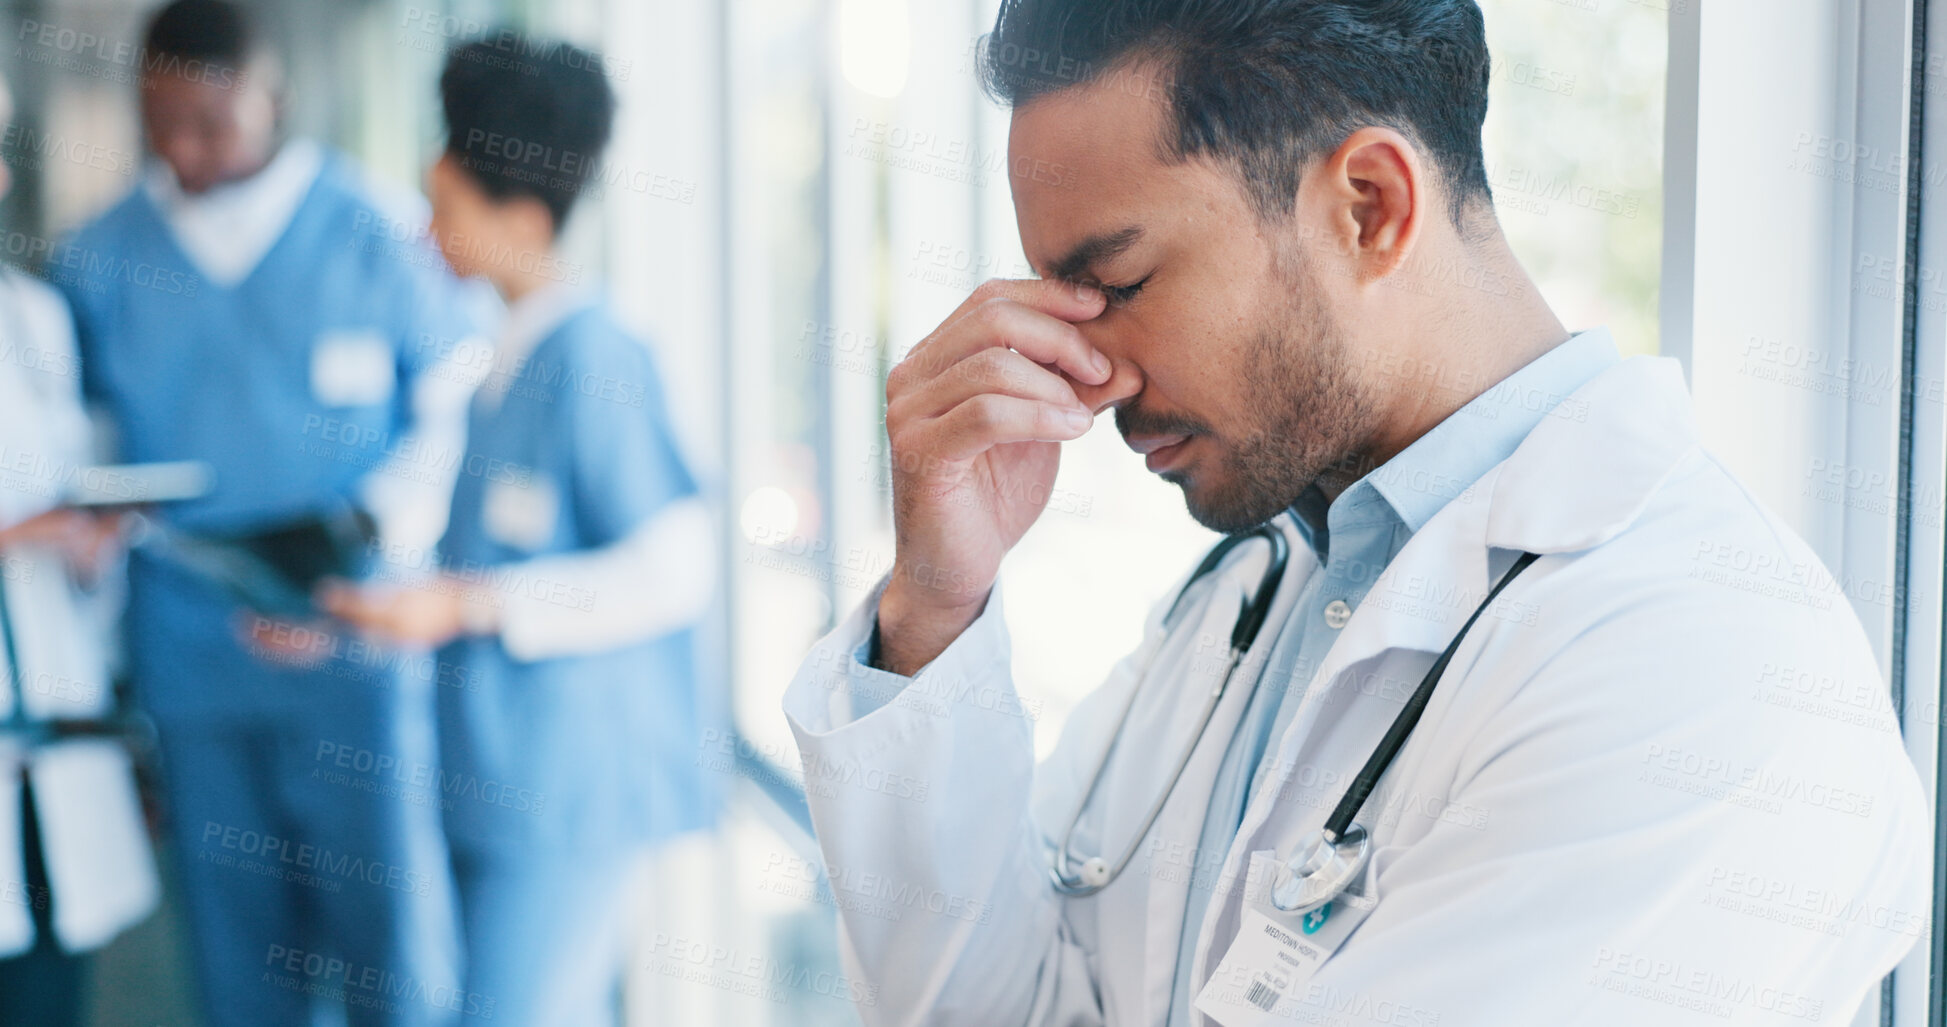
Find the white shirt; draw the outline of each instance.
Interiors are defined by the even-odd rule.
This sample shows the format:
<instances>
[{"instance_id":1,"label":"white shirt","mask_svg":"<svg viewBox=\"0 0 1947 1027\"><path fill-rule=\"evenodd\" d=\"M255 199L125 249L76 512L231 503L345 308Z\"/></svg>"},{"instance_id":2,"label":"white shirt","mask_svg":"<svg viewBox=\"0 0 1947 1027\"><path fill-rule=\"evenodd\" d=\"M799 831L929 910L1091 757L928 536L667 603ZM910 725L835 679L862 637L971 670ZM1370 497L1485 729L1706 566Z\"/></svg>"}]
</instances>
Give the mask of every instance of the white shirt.
<instances>
[{"instance_id":1,"label":"white shirt","mask_svg":"<svg viewBox=\"0 0 1947 1027\"><path fill-rule=\"evenodd\" d=\"M285 231L323 167L323 149L309 140L297 139L286 142L264 168L247 178L219 185L197 194L184 193L167 162L154 160L142 184L150 199L163 214L177 241L205 279L229 288L246 279Z\"/></svg>"}]
</instances>

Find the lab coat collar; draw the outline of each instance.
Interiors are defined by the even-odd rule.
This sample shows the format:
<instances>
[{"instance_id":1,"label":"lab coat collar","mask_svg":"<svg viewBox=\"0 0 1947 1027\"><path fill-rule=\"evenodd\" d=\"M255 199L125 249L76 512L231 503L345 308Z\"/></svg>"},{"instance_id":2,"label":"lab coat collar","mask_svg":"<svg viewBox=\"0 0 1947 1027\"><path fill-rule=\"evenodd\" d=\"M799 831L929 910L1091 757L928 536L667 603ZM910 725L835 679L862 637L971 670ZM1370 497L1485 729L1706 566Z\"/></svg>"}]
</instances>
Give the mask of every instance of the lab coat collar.
<instances>
[{"instance_id":1,"label":"lab coat collar","mask_svg":"<svg viewBox=\"0 0 1947 1027\"><path fill-rule=\"evenodd\" d=\"M1680 365L1672 358L1638 357L1622 362L1575 393L1537 428L1506 462L1490 501L1484 540L1489 546L1547 554L1580 551L1608 541L1632 525L1662 481L1698 442L1698 430Z\"/></svg>"},{"instance_id":2,"label":"lab coat collar","mask_svg":"<svg viewBox=\"0 0 1947 1027\"><path fill-rule=\"evenodd\" d=\"M1503 461L1574 392L1622 360L1608 329L1599 327L1575 334L1535 358L1471 400L1362 479L1387 502L1410 533L1420 531L1447 502L1479 480L1489 469Z\"/></svg>"},{"instance_id":3,"label":"lab coat collar","mask_svg":"<svg viewBox=\"0 0 1947 1027\"><path fill-rule=\"evenodd\" d=\"M1656 488L1696 443L1697 430L1679 365L1671 358L1636 357L1617 362L1568 396L1526 436L1510 457L1484 474L1474 487L1450 501L1413 536L1379 576L1322 665L1315 681L1328 681L1345 667L1396 646L1440 652L1487 594L1490 548L1544 554L1586 550L1620 534L1639 516Z\"/></svg>"},{"instance_id":4,"label":"lab coat collar","mask_svg":"<svg viewBox=\"0 0 1947 1027\"><path fill-rule=\"evenodd\" d=\"M1488 469L1504 460L1567 396L1621 360L1609 330L1599 327L1574 334L1473 398L1383 464L1371 470L1328 504L1317 482L1307 487L1289 509L1308 547L1323 561L1329 548L1332 520L1343 526L1389 517L1405 528L1406 537L1420 530L1450 499L1472 487Z\"/></svg>"}]
</instances>

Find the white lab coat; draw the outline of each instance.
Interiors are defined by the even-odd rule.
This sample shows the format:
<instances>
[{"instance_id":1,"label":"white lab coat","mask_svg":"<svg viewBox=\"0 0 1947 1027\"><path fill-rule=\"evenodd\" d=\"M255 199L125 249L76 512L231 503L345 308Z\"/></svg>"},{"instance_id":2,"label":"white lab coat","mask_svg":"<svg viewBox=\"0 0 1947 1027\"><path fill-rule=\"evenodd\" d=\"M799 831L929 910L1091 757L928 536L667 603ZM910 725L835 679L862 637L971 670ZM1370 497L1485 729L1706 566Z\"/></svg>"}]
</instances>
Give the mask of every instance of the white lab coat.
<instances>
[{"instance_id":1,"label":"white lab coat","mask_svg":"<svg viewBox=\"0 0 1947 1027\"><path fill-rule=\"evenodd\" d=\"M26 891L19 781L23 763L35 790L58 942L69 953L95 949L147 914L158 900L158 882L126 748L111 739L76 739L53 744L29 753L0 735L0 959L26 950L35 942L30 903L46 900ZM63 491L89 463L89 425L81 401L72 323L63 299L39 282L8 272L0 282L0 524L12 525L53 507ZM94 596L75 586L61 555L35 546L0 550L7 604L22 670L22 695L29 718L98 718L110 712L113 698L108 669L109 638ZM13 715L12 689L0 686L0 722ZM0 646L0 675L7 672L5 649Z\"/></svg>"},{"instance_id":2,"label":"white lab coat","mask_svg":"<svg viewBox=\"0 0 1947 1027\"><path fill-rule=\"evenodd\" d=\"M1809 548L1700 447L1677 363L1636 357L1605 370L1543 420L1511 457L1431 518L1379 577L1317 670L1228 851L1197 943L1191 994L1209 978L1238 932L1242 875L1253 850L1286 855L1324 820L1419 680L1518 549L1542 554L1467 635L1417 728L1360 817L1375 835L1364 886L1378 906L1309 982L1297 1022L1468 1025L1842 1023L1923 932L1930 906L1930 819L1858 619ZM1233 687L1156 826L1126 873L1097 897L1066 899L1048 887L1048 841L1066 825L1141 667L1155 667L1074 848L1082 856L1119 852L1185 743L1243 592L1259 580L1263 546L1246 546L1200 591L1209 597L1166 639L1158 603L1141 644L1070 717L1054 754L1039 768L1012 683L998 590L979 619L888 705L854 720L851 690L877 686L852 658L871 627L876 595L815 647L784 701L802 752L813 822L838 894L844 960L867 1024L1162 1024L1167 1016L1195 844L1218 765L1249 691ZM1316 560L1291 529L1292 557L1268 625L1281 626ZM1238 674L1254 681L1271 648L1268 631Z\"/></svg>"}]
</instances>

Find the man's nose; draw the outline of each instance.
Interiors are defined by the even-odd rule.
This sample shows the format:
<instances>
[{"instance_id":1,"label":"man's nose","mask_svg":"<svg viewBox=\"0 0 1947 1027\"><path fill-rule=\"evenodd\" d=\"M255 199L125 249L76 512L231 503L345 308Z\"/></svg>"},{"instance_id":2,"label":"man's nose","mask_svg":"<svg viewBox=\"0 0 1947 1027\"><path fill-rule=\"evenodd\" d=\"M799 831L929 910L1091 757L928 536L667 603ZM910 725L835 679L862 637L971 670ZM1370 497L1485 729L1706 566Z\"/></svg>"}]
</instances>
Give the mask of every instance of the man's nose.
<instances>
[{"instance_id":1,"label":"man's nose","mask_svg":"<svg viewBox=\"0 0 1947 1027\"><path fill-rule=\"evenodd\" d=\"M1132 399L1142 391L1144 378L1139 368L1130 360L1110 355L1112 371L1108 381L1098 385L1091 385L1071 379L1077 398L1094 413L1099 414L1106 409L1117 406Z\"/></svg>"}]
</instances>

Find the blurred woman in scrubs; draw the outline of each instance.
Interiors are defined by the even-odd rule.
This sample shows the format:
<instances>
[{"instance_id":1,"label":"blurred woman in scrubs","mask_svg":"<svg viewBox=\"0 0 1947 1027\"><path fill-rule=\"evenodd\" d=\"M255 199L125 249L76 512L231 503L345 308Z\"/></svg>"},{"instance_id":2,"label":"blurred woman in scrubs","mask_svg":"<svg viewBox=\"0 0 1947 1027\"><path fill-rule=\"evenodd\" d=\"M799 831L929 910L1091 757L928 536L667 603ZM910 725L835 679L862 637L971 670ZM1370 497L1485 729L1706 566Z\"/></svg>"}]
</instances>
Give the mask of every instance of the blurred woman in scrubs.
<instances>
[{"instance_id":1,"label":"blurred woman in scrubs","mask_svg":"<svg viewBox=\"0 0 1947 1027\"><path fill-rule=\"evenodd\" d=\"M698 768L695 753L719 697L698 690L688 629L707 608L714 560L709 515L670 432L662 387L648 346L628 331L555 246L563 223L587 179L599 170L615 103L597 54L502 32L452 52L440 81L449 141L430 175L434 236L455 270L489 280L511 306L490 374L473 399L465 464L441 547L442 575L418 586L336 589L325 604L335 613L384 637L433 645L478 688L440 690L441 769L450 784L446 821L462 912L467 991L496 997L496 1018L515 1023L594 1025L613 1022L619 970L619 900L630 865L647 844L713 821L720 783Z\"/></svg>"}]
</instances>

